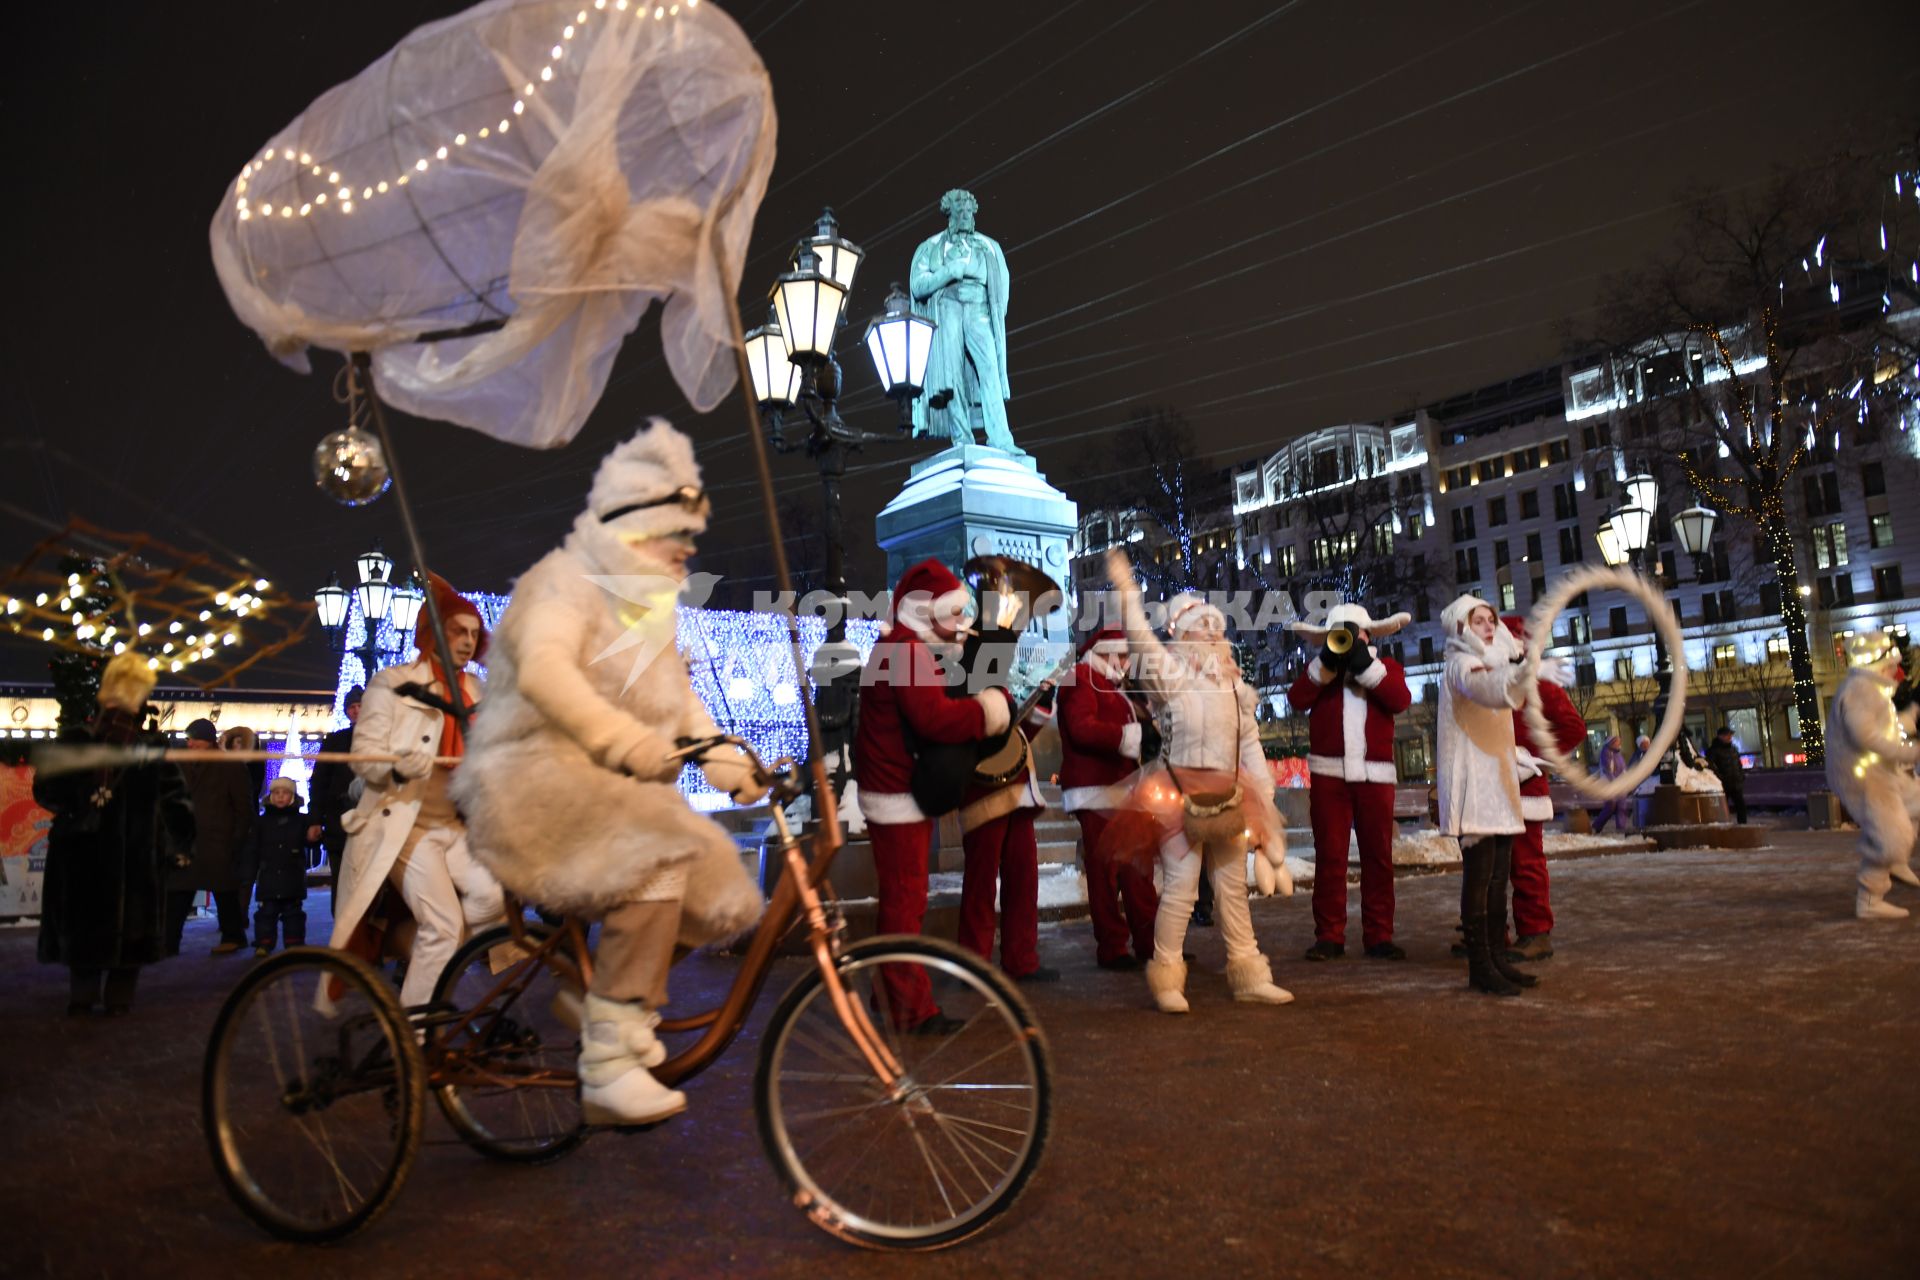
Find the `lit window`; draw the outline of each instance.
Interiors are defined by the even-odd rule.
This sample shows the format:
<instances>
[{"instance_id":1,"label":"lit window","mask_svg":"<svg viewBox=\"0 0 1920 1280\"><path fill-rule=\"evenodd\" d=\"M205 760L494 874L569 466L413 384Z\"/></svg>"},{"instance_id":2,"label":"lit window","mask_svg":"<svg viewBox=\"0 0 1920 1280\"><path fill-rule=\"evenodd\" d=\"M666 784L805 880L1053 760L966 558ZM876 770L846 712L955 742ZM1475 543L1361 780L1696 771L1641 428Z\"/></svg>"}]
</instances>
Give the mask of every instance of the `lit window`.
<instances>
[{"instance_id":1,"label":"lit window","mask_svg":"<svg viewBox=\"0 0 1920 1280\"><path fill-rule=\"evenodd\" d=\"M1732 643L1724 643L1715 646L1712 655L1713 664L1716 668L1727 669L1738 665L1737 647Z\"/></svg>"}]
</instances>

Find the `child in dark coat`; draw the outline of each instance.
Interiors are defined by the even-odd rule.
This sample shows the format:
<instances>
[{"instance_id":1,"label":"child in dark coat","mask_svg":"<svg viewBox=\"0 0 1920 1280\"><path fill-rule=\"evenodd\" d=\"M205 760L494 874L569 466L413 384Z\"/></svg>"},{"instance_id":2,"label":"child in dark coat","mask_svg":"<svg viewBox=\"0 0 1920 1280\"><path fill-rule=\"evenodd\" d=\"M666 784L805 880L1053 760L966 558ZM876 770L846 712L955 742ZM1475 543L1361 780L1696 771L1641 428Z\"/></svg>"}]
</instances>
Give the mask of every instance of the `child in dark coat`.
<instances>
[{"instance_id":1,"label":"child in dark coat","mask_svg":"<svg viewBox=\"0 0 1920 1280\"><path fill-rule=\"evenodd\" d=\"M290 778L278 777L271 784L264 809L253 829L249 862L257 868L255 931L255 956L264 957L274 949L277 927L287 947L306 944L306 917L304 909L308 863L308 820L300 806L296 786Z\"/></svg>"}]
</instances>

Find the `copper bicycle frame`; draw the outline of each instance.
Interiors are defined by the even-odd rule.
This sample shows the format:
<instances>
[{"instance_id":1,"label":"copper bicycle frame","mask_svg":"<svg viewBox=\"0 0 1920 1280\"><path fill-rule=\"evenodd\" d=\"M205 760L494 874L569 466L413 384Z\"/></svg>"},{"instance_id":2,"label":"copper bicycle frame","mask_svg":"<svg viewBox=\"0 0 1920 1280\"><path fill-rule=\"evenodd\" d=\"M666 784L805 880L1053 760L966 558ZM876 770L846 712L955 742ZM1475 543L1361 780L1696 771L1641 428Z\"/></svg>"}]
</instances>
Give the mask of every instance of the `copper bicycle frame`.
<instances>
[{"instance_id":1,"label":"copper bicycle frame","mask_svg":"<svg viewBox=\"0 0 1920 1280\"><path fill-rule=\"evenodd\" d=\"M822 831L809 838L814 850L810 861L799 852L803 841L791 832L782 805L775 804L773 812L784 869L738 972L721 1005L701 1013L662 1021L657 1030L668 1033L703 1030L702 1037L651 1071L663 1083L674 1085L711 1066L739 1035L771 972L775 950L802 911L808 920L810 947L833 1006L854 1043L885 1088L894 1089L905 1070L878 1033L862 1004L849 996L836 968L836 930L817 887L824 881L840 845L837 832ZM467 1060L465 1051L445 1045L475 1023L518 978L523 963L547 964L584 988L591 979L591 959L582 922L570 916L547 939L535 941L526 934L520 902L508 896L508 926L513 940L528 953L513 964L472 1008L440 1018L445 1037L428 1037L429 1087L451 1083L476 1083L522 1087L573 1087L577 1079L571 1070L504 1079ZM724 736L720 741L746 748L740 740Z\"/></svg>"}]
</instances>

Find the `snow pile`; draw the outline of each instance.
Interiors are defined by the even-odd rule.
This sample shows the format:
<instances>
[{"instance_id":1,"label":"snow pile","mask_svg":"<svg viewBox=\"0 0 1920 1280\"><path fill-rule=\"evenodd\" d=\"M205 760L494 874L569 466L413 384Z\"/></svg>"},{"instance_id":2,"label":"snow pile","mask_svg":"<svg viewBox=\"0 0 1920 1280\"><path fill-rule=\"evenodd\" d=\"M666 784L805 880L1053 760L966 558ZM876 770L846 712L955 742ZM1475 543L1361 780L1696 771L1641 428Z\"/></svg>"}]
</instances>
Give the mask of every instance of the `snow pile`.
<instances>
[{"instance_id":1,"label":"snow pile","mask_svg":"<svg viewBox=\"0 0 1920 1280\"><path fill-rule=\"evenodd\" d=\"M1437 829L1427 828L1396 835L1392 852L1392 860L1395 866L1447 866L1459 863L1461 859L1460 847L1457 838L1441 834Z\"/></svg>"}]
</instances>

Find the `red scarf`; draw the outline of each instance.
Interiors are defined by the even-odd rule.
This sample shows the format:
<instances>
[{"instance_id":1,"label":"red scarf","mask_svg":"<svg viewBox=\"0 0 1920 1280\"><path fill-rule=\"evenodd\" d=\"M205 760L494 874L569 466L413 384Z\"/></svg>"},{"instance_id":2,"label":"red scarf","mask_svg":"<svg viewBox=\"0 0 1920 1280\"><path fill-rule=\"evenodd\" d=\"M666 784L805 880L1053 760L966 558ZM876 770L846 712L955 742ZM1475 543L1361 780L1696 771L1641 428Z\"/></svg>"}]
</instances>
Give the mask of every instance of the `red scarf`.
<instances>
[{"instance_id":1,"label":"red scarf","mask_svg":"<svg viewBox=\"0 0 1920 1280\"><path fill-rule=\"evenodd\" d=\"M438 752L439 756L445 758L459 758L464 756L464 740L460 720L452 714L443 714L443 730ZM437 656L429 656L429 662L433 681L443 690L447 691L448 701L456 701L454 690L458 689L457 700L471 707L475 705L467 700L463 674L461 685L456 686L446 679L444 671Z\"/></svg>"}]
</instances>

